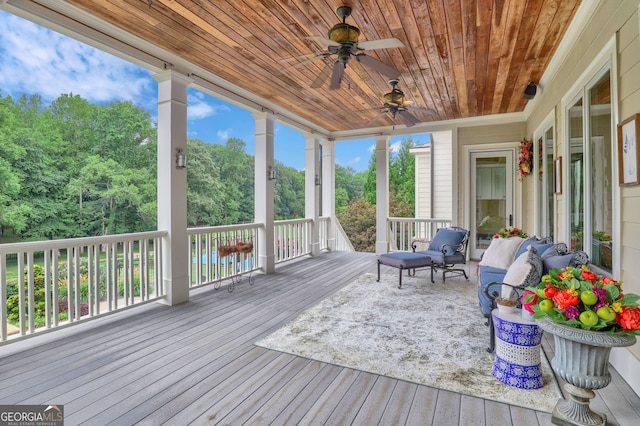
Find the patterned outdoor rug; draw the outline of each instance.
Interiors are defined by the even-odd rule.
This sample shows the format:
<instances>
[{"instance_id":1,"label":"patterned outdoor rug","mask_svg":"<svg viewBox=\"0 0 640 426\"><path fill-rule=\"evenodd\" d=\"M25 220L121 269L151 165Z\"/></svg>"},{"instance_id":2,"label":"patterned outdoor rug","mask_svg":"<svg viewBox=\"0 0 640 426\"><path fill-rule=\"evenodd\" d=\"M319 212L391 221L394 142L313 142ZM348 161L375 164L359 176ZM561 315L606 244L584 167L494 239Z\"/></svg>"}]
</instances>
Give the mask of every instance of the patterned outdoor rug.
<instances>
[{"instance_id":1,"label":"patterned outdoor rug","mask_svg":"<svg viewBox=\"0 0 640 426\"><path fill-rule=\"evenodd\" d=\"M302 314L284 327L260 341L256 345L320 361L442 389L546 412L551 412L561 393L547 360L542 354L543 388L535 390L522 390L503 384L491 375L494 355L487 352L489 334L478 306L476 282L471 281L449 280L432 284L424 277L403 277L403 289L397 289L398 274L381 276L380 282L376 282L376 274L365 274L349 285Z\"/></svg>"}]
</instances>

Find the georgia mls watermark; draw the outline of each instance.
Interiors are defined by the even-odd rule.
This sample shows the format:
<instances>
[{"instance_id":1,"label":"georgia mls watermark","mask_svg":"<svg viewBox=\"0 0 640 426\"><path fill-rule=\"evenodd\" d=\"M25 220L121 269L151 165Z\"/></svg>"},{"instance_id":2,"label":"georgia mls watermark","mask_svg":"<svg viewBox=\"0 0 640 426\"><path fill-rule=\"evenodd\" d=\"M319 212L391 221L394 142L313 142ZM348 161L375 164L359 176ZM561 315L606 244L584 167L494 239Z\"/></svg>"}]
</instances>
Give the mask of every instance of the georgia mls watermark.
<instances>
[{"instance_id":1,"label":"georgia mls watermark","mask_svg":"<svg viewBox=\"0 0 640 426\"><path fill-rule=\"evenodd\" d=\"M0 426L64 426L64 414L63 405L0 405Z\"/></svg>"}]
</instances>

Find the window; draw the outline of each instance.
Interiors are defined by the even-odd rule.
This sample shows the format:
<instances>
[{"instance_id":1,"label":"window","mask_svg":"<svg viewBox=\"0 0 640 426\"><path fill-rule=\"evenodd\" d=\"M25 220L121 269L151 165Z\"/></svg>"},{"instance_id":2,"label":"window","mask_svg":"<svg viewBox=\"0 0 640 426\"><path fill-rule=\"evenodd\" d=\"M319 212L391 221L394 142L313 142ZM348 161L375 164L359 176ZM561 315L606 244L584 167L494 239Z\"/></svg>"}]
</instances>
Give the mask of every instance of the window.
<instances>
[{"instance_id":1,"label":"window","mask_svg":"<svg viewBox=\"0 0 640 426\"><path fill-rule=\"evenodd\" d=\"M537 141L537 150L539 157L540 177L539 177L541 184L539 185L540 197L540 201L541 235L554 238L555 218L554 187L554 127L551 125Z\"/></svg>"},{"instance_id":2,"label":"window","mask_svg":"<svg viewBox=\"0 0 640 426\"><path fill-rule=\"evenodd\" d=\"M588 91L589 99L590 169L588 174L590 179L590 210L591 262L605 270L612 272L612 240L613 172L612 145L615 145L615 140L612 136L611 90L610 73L606 72Z\"/></svg>"},{"instance_id":3,"label":"window","mask_svg":"<svg viewBox=\"0 0 640 426\"><path fill-rule=\"evenodd\" d=\"M583 238L584 234L584 169L583 116L583 102L581 97L573 105L569 110L568 118L569 128L569 144L570 154L568 163L569 179L569 190L567 196L569 197L570 231L571 250L582 250L584 242Z\"/></svg>"},{"instance_id":4,"label":"window","mask_svg":"<svg viewBox=\"0 0 640 426\"><path fill-rule=\"evenodd\" d=\"M591 256L591 263L608 272L612 272L612 237L613 215L613 150L615 142L612 123L610 70L604 70L586 86L578 98L573 101L567 112L569 150L568 173L568 204L571 250L585 250Z\"/></svg>"}]
</instances>

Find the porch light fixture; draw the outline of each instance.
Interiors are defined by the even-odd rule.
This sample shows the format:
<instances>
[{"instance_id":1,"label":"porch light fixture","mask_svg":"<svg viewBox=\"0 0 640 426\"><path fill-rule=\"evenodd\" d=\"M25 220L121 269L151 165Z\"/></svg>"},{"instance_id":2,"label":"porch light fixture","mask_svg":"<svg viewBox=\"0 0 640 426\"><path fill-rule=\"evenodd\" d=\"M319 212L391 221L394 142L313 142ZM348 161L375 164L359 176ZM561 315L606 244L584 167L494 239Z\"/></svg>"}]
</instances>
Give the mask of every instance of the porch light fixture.
<instances>
[{"instance_id":1,"label":"porch light fixture","mask_svg":"<svg viewBox=\"0 0 640 426\"><path fill-rule=\"evenodd\" d=\"M269 166L268 169L268 180L272 181L275 180L276 180L276 170L271 166Z\"/></svg>"},{"instance_id":2,"label":"porch light fixture","mask_svg":"<svg viewBox=\"0 0 640 426\"><path fill-rule=\"evenodd\" d=\"M534 98L536 94L537 90L537 86L534 82L530 82L526 88L523 95L523 98L529 100Z\"/></svg>"},{"instance_id":3,"label":"porch light fixture","mask_svg":"<svg viewBox=\"0 0 640 426\"><path fill-rule=\"evenodd\" d=\"M185 168L186 166L186 156L181 148L176 148L176 168L177 170L181 170Z\"/></svg>"}]
</instances>

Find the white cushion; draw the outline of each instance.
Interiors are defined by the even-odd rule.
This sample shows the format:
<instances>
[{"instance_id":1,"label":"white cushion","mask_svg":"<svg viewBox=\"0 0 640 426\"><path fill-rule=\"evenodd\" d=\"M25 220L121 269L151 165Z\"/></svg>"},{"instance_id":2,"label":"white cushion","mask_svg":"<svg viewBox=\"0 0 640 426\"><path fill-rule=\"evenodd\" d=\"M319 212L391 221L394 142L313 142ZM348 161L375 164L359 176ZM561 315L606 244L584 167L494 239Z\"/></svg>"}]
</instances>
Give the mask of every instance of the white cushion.
<instances>
[{"instance_id":1,"label":"white cushion","mask_svg":"<svg viewBox=\"0 0 640 426\"><path fill-rule=\"evenodd\" d=\"M515 286L532 285L536 284L540 280L542 268L542 260L536 249L530 245L526 251L517 258L508 269L503 279L503 282ZM508 298L512 290L512 287L506 286L502 286L502 297ZM536 283L529 282L533 280Z\"/></svg>"},{"instance_id":2,"label":"white cushion","mask_svg":"<svg viewBox=\"0 0 640 426\"><path fill-rule=\"evenodd\" d=\"M522 243L525 239L518 237L512 237L508 238L494 238L484 253L480 265L501 269L508 269L510 265L514 262L515 255Z\"/></svg>"}]
</instances>

